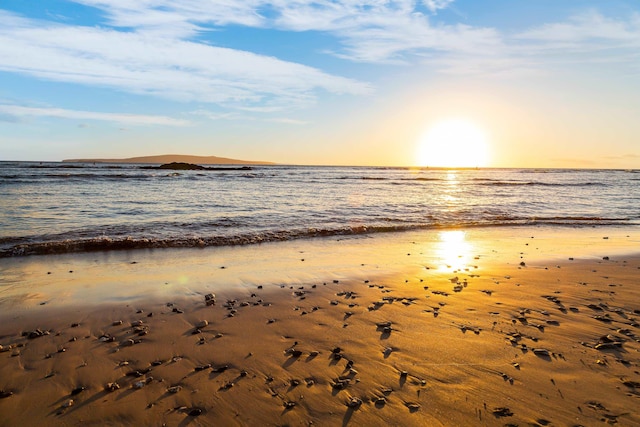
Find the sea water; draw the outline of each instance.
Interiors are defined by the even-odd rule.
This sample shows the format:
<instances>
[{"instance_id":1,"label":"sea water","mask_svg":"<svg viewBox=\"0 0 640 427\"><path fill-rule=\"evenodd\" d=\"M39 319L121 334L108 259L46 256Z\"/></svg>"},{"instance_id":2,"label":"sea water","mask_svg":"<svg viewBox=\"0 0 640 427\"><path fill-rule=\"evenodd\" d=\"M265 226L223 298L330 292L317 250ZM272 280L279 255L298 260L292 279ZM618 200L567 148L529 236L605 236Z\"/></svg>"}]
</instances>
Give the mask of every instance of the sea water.
<instances>
[{"instance_id":1,"label":"sea water","mask_svg":"<svg viewBox=\"0 0 640 427\"><path fill-rule=\"evenodd\" d=\"M244 170L221 165L215 170L178 171L143 168L149 165L0 162L0 257L101 250L168 247L195 247L252 244L271 241L420 229L521 226L578 227L640 225L640 170L520 169L448 169L368 167L254 166Z\"/></svg>"}]
</instances>

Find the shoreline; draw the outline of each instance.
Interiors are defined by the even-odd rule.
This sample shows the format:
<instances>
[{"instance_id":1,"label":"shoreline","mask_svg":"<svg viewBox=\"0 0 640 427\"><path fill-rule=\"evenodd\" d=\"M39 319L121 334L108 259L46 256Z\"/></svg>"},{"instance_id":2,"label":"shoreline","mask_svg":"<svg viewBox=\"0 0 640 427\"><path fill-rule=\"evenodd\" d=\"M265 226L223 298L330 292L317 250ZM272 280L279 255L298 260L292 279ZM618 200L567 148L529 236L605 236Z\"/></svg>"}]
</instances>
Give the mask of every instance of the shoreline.
<instances>
[{"instance_id":1,"label":"shoreline","mask_svg":"<svg viewBox=\"0 0 640 427\"><path fill-rule=\"evenodd\" d=\"M24 258L19 263L0 262L5 282L0 297L0 390L8 395L0 399L0 425L39 423L74 425L81 422L108 425L310 425L410 425L502 425L506 423L542 425L588 425L603 422L631 425L639 424L640 374L640 259L636 230L517 230L454 230L267 244L249 248L149 251ZM216 294L216 305L207 305L206 294ZM119 385L113 392L104 388L108 383Z\"/></svg>"}]
</instances>

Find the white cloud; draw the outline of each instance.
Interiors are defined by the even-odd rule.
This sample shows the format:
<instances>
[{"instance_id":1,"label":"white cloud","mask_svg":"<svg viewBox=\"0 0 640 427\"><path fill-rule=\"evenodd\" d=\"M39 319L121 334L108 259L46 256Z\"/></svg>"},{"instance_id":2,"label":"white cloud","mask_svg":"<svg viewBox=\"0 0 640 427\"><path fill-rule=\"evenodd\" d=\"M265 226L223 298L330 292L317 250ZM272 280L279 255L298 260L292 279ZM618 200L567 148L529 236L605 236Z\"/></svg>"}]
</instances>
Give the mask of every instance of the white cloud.
<instances>
[{"instance_id":1,"label":"white cloud","mask_svg":"<svg viewBox=\"0 0 640 427\"><path fill-rule=\"evenodd\" d=\"M564 43L560 46L565 47L569 44L602 41L617 42L627 46L640 46L640 15L636 14L631 15L628 20L609 18L593 10L586 13L576 15L564 22L550 23L522 32L516 38L535 41L544 41L552 43ZM557 45L551 44L552 47Z\"/></svg>"},{"instance_id":2,"label":"white cloud","mask_svg":"<svg viewBox=\"0 0 640 427\"><path fill-rule=\"evenodd\" d=\"M456 24L434 23L436 11L451 6L452 0L182 0L72 0L102 10L108 27L83 27L31 20L0 11L0 70L31 75L44 79L100 86L143 95L213 104L249 112L272 112L313 104L319 91L359 95L371 92L371 87L364 82L331 74L316 68L250 52L210 45L199 41L198 34L207 31L215 41L215 32L229 25L292 32L314 31L332 35L337 43L325 50L341 58L357 62L409 64L421 63L445 73L482 73L531 72L558 61L616 61L638 67L640 43L640 19L638 15L616 19L593 12L519 32L507 33L495 29Z\"/></svg>"},{"instance_id":3,"label":"white cloud","mask_svg":"<svg viewBox=\"0 0 640 427\"><path fill-rule=\"evenodd\" d=\"M0 70L31 75L43 79L109 87L128 92L180 100L219 104L229 106L266 106L279 109L288 106L299 106L313 103L318 89L336 93L361 94L370 93L370 88L366 83L325 73L315 68L245 51L224 48L176 38L174 33L151 32L128 32L109 29L65 25L26 19L7 13L0 13Z\"/></svg>"},{"instance_id":4,"label":"white cloud","mask_svg":"<svg viewBox=\"0 0 640 427\"><path fill-rule=\"evenodd\" d=\"M363 62L406 62L408 57L430 51L443 53L460 50L474 51L497 42L494 30L458 25L431 25L428 16L423 13L429 11L433 13L450 5L454 0L260 0L204 2L199 0L149 0L138 2L123 0L73 0L79 3L101 9L106 15L110 24L116 27L134 28L138 31L187 38L197 33L229 25L297 32L314 31L330 33L338 39L343 48L333 53L342 58Z\"/></svg>"},{"instance_id":5,"label":"white cloud","mask_svg":"<svg viewBox=\"0 0 640 427\"><path fill-rule=\"evenodd\" d=\"M245 121L256 121L269 122L293 125L305 125L310 123L302 120L283 117L259 117L233 112L220 113L204 110L197 110L190 113L195 116L205 117L206 119L213 120L222 120Z\"/></svg>"},{"instance_id":6,"label":"white cloud","mask_svg":"<svg viewBox=\"0 0 640 427\"><path fill-rule=\"evenodd\" d=\"M432 12L435 12L439 9L443 9L447 8L450 4L454 2L454 0L423 0L423 2L428 9Z\"/></svg>"},{"instance_id":7,"label":"white cloud","mask_svg":"<svg viewBox=\"0 0 640 427\"><path fill-rule=\"evenodd\" d=\"M56 108L26 107L26 106L0 104L0 117L5 116L17 119L28 116L62 118L66 119L93 120L114 122L122 124L135 125L152 125L175 126L186 126L190 124L189 121L163 116L99 112L72 110ZM86 127L86 124L81 124L80 127Z\"/></svg>"}]
</instances>

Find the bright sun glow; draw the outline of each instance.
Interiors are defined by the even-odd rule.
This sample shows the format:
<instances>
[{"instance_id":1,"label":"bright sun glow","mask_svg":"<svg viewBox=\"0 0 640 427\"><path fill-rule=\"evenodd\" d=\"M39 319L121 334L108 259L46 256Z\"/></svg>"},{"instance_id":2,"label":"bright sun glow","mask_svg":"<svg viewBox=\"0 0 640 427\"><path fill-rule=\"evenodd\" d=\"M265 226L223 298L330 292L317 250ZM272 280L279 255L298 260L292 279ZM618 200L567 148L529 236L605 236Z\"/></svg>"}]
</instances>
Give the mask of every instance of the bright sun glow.
<instances>
[{"instance_id":1,"label":"bright sun glow","mask_svg":"<svg viewBox=\"0 0 640 427\"><path fill-rule=\"evenodd\" d=\"M487 167L488 157L487 139L484 131L469 121L458 119L451 119L437 123L426 132L419 142L417 157L417 161L420 166L437 167Z\"/></svg>"},{"instance_id":2,"label":"bright sun glow","mask_svg":"<svg viewBox=\"0 0 640 427\"><path fill-rule=\"evenodd\" d=\"M467 270L471 261L473 248L472 244L466 240L466 236L465 231L455 230L444 231L439 234L439 240L436 244L436 253L442 263L439 269L445 271L456 270Z\"/></svg>"}]
</instances>

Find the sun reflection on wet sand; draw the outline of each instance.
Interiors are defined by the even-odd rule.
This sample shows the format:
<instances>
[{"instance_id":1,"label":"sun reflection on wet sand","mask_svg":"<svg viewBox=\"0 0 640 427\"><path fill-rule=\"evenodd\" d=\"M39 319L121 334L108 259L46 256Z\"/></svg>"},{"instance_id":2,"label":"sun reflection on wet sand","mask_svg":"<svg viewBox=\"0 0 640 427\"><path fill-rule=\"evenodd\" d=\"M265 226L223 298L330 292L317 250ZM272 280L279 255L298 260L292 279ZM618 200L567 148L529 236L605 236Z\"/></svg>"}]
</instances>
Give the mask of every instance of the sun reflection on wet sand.
<instances>
[{"instance_id":1,"label":"sun reflection on wet sand","mask_svg":"<svg viewBox=\"0 0 640 427\"><path fill-rule=\"evenodd\" d=\"M468 266L472 258L472 254L473 246L470 242L466 240L466 232L459 230L452 230L448 231L443 231L439 233L438 239L435 250L436 256L439 263L439 269L444 270L463 270Z\"/></svg>"}]
</instances>

